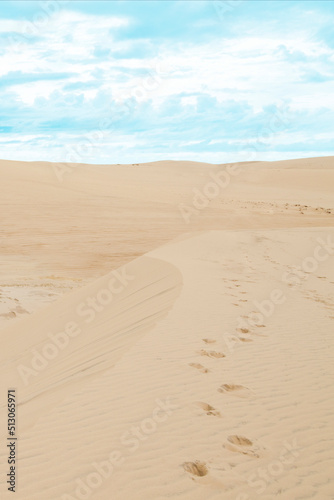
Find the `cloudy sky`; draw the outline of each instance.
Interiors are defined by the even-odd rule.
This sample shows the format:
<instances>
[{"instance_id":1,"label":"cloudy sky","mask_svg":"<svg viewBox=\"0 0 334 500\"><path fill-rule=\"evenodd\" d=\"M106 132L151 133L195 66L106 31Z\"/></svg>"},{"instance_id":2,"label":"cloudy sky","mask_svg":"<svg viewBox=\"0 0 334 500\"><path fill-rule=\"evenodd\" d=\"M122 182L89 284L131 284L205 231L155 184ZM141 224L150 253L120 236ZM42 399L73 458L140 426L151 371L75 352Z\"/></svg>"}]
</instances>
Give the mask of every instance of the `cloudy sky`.
<instances>
[{"instance_id":1,"label":"cloudy sky","mask_svg":"<svg viewBox=\"0 0 334 500\"><path fill-rule=\"evenodd\" d=\"M185 159L220 163L238 160L273 159L334 155L334 30L334 1L252 1L248 0L184 1L28 1L0 1L0 158L28 160L77 161L92 163L133 163L163 159Z\"/></svg>"}]
</instances>

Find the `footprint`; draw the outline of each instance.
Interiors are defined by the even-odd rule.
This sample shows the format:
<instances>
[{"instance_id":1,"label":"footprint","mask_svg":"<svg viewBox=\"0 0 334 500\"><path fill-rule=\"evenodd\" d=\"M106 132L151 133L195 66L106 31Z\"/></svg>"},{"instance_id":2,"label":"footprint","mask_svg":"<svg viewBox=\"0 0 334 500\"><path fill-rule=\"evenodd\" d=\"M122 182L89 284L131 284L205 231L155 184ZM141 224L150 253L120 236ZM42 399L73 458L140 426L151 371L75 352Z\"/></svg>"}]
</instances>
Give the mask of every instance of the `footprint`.
<instances>
[{"instance_id":1,"label":"footprint","mask_svg":"<svg viewBox=\"0 0 334 500\"><path fill-rule=\"evenodd\" d=\"M242 436L236 435L231 435L227 438L230 443L240 446L252 446L253 444L253 442L247 438Z\"/></svg>"},{"instance_id":2,"label":"footprint","mask_svg":"<svg viewBox=\"0 0 334 500\"><path fill-rule=\"evenodd\" d=\"M245 398L250 397L251 393L251 392L248 388L241 385L233 384L223 384L216 390L221 393L231 393L236 396L243 398Z\"/></svg>"},{"instance_id":3,"label":"footprint","mask_svg":"<svg viewBox=\"0 0 334 500\"><path fill-rule=\"evenodd\" d=\"M205 343L209 344L214 343L217 341L213 339L211 339L205 338L207 339L202 339Z\"/></svg>"},{"instance_id":4,"label":"footprint","mask_svg":"<svg viewBox=\"0 0 334 500\"><path fill-rule=\"evenodd\" d=\"M197 461L193 461L195 462L185 462L183 465L184 470L194 476L197 476L202 477L208 474L208 469L205 463L203 462Z\"/></svg>"},{"instance_id":5,"label":"footprint","mask_svg":"<svg viewBox=\"0 0 334 500\"><path fill-rule=\"evenodd\" d=\"M224 448L232 452L235 452L255 458L260 458L261 454L261 449L257 446L249 439L243 436L237 435L230 435L227 439L228 442L222 445Z\"/></svg>"},{"instance_id":6,"label":"footprint","mask_svg":"<svg viewBox=\"0 0 334 500\"><path fill-rule=\"evenodd\" d=\"M236 483L240 485L240 476L236 475L229 464L217 464L217 466L208 465L204 462L198 460L191 462L184 462L182 465L184 470L193 482L203 485L205 485L216 490L224 490L227 488L235 487Z\"/></svg>"},{"instance_id":7,"label":"footprint","mask_svg":"<svg viewBox=\"0 0 334 500\"><path fill-rule=\"evenodd\" d=\"M5 318L8 319L15 318L17 316L15 312L13 311L12 311L8 313L4 313L0 314L0 316Z\"/></svg>"},{"instance_id":8,"label":"footprint","mask_svg":"<svg viewBox=\"0 0 334 500\"><path fill-rule=\"evenodd\" d=\"M250 332L248 328L238 328L237 331L238 331L245 334L245 333L249 333Z\"/></svg>"},{"instance_id":9,"label":"footprint","mask_svg":"<svg viewBox=\"0 0 334 500\"><path fill-rule=\"evenodd\" d=\"M200 352L199 350L199 354L213 358L221 358L225 357L225 354L219 352L213 351L207 351L203 349L202 348Z\"/></svg>"},{"instance_id":10,"label":"footprint","mask_svg":"<svg viewBox=\"0 0 334 500\"><path fill-rule=\"evenodd\" d=\"M243 337L239 337L239 340L243 342L252 342L253 340L249 338Z\"/></svg>"},{"instance_id":11,"label":"footprint","mask_svg":"<svg viewBox=\"0 0 334 500\"><path fill-rule=\"evenodd\" d=\"M209 371L210 370L206 368L202 365L198 363L189 363L189 366L193 367L197 369L201 372L204 373L208 373Z\"/></svg>"},{"instance_id":12,"label":"footprint","mask_svg":"<svg viewBox=\"0 0 334 500\"><path fill-rule=\"evenodd\" d=\"M246 319L248 324L249 324L253 327L260 328L264 328L267 326L263 324L259 324L252 320L251 317L247 316L241 316L241 317ZM247 333L255 335L261 335L253 331L251 331L247 328L238 328L237 331L243 333Z\"/></svg>"},{"instance_id":13,"label":"footprint","mask_svg":"<svg viewBox=\"0 0 334 500\"><path fill-rule=\"evenodd\" d=\"M218 416L216 417L221 417L221 416L220 412L210 405L206 403L202 402L196 402L195 405L205 411L207 415Z\"/></svg>"}]
</instances>

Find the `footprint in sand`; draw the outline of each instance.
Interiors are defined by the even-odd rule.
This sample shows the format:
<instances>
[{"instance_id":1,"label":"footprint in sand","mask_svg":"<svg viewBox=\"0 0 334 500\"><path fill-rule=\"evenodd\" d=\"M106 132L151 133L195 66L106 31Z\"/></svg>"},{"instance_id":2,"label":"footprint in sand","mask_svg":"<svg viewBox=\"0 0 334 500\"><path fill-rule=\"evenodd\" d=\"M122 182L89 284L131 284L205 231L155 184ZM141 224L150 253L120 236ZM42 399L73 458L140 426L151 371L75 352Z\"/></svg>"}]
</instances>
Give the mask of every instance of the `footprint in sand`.
<instances>
[{"instance_id":1,"label":"footprint in sand","mask_svg":"<svg viewBox=\"0 0 334 500\"><path fill-rule=\"evenodd\" d=\"M197 461L193 461L195 462L187 462L183 463L183 466L184 470L193 476L202 477L208 474L208 469L205 463L203 462Z\"/></svg>"},{"instance_id":2,"label":"footprint in sand","mask_svg":"<svg viewBox=\"0 0 334 500\"><path fill-rule=\"evenodd\" d=\"M233 384L223 384L217 389L219 393L227 394L229 393L236 396L243 398L247 398L251 396L251 392L248 388L241 385Z\"/></svg>"},{"instance_id":3,"label":"footprint in sand","mask_svg":"<svg viewBox=\"0 0 334 500\"><path fill-rule=\"evenodd\" d=\"M205 339L201 339L207 344L215 343L217 341L213 339L209 339L207 338Z\"/></svg>"},{"instance_id":4,"label":"footprint in sand","mask_svg":"<svg viewBox=\"0 0 334 500\"><path fill-rule=\"evenodd\" d=\"M250 332L248 328L238 328L237 331L238 331L245 334L247 333L251 333Z\"/></svg>"},{"instance_id":5,"label":"footprint in sand","mask_svg":"<svg viewBox=\"0 0 334 500\"><path fill-rule=\"evenodd\" d=\"M197 369L201 372L204 373L208 373L209 371L210 370L206 368L202 365L198 363L189 363L189 366L193 367Z\"/></svg>"},{"instance_id":6,"label":"footprint in sand","mask_svg":"<svg viewBox=\"0 0 334 500\"><path fill-rule=\"evenodd\" d=\"M203 349L202 348L199 352L199 354L203 356L207 356L213 358L222 358L226 355L220 352L212 351L207 351Z\"/></svg>"},{"instance_id":7,"label":"footprint in sand","mask_svg":"<svg viewBox=\"0 0 334 500\"><path fill-rule=\"evenodd\" d=\"M261 458L261 448L253 443L251 440L243 436L237 435L230 435L227 439L227 443L223 444L224 448L232 452L235 452L255 458Z\"/></svg>"},{"instance_id":8,"label":"footprint in sand","mask_svg":"<svg viewBox=\"0 0 334 500\"><path fill-rule=\"evenodd\" d=\"M182 465L184 470L190 478L193 481L199 484L204 485L217 490L224 490L241 484L240 477L236 475L229 464L217 464L217 466L213 466L212 464L208 465L204 462L198 460L191 462L184 462Z\"/></svg>"},{"instance_id":9,"label":"footprint in sand","mask_svg":"<svg viewBox=\"0 0 334 500\"><path fill-rule=\"evenodd\" d=\"M217 410L212 406L206 403L202 402L195 402L194 405L200 408L206 412L206 415L210 415L218 417L221 417L221 415L219 411Z\"/></svg>"},{"instance_id":10,"label":"footprint in sand","mask_svg":"<svg viewBox=\"0 0 334 500\"><path fill-rule=\"evenodd\" d=\"M250 334L251 332L246 328L239 328L236 330L240 333L245 334ZM252 338L246 337L239 336L238 339L243 342L251 342L254 340L250 339Z\"/></svg>"},{"instance_id":11,"label":"footprint in sand","mask_svg":"<svg viewBox=\"0 0 334 500\"><path fill-rule=\"evenodd\" d=\"M254 331L248 330L250 329L243 327L245 328L237 328L237 332L245 334L253 335L258 336L265 336L265 335L258 333ZM257 324L252 322L252 326L256 327L257 328L264 328L267 326L263 324ZM250 323L250 320L248 319L250 318L244 317L247 318L249 323Z\"/></svg>"},{"instance_id":12,"label":"footprint in sand","mask_svg":"<svg viewBox=\"0 0 334 500\"><path fill-rule=\"evenodd\" d=\"M11 319L16 317L16 313L13 311L12 311L8 313L4 313L0 314L0 316L5 318L7 319Z\"/></svg>"},{"instance_id":13,"label":"footprint in sand","mask_svg":"<svg viewBox=\"0 0 334 500\"><path fill-rule=\"evenodd\" d=\"M237 435L232 435L228 436L227 440L233 444L240 446L251 446L253 445L252 441L245 437Z\"/></svg>"}]
</instances>

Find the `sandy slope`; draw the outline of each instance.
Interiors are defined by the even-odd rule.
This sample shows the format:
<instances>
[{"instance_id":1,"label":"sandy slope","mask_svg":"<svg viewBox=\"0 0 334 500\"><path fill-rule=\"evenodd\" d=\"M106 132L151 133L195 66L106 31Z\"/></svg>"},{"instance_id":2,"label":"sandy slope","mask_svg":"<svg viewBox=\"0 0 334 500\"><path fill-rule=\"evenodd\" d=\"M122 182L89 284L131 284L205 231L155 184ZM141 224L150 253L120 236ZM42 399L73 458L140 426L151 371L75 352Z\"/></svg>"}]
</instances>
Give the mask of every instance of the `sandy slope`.
<instances>
[{"instance_id":1,"label":"sandy slope","mask_svg":"<svg viewBox=\"0 0 334 500\"><path fill-rule=\"evenodd\" d=\"M333 461L333 341L334 301L333 158L270 163L248 163L203 209L193 204L193 189L207 190L211 172L219 176L228 167L203 164L163 162L139 166L105 167L82 166L67 175L62 183L55 178L53 165L3 162L0 166L3 216L1 248L1 310L3 321L0 357L1 401L0 435L5 439L6 424L5 399L7 388L16 386L18 401L18 500L167 500L334 499ZM6 450L0 449L0 498L11 498L13 493L6 493ZM181 217L180 204L194 210L188 223Z\"/></svg>"},{"instance_id":2,"label":"sandy slope","mask_svg":"<svg viewBox=\"0 0 334 500\"><path fill-rule=\"evenodd\" d=\"M123 276L133 277L102 311L87 324L88 315L77 314L77 306L107 287L112 274L65 297L27 320L14 324L2 332L1 381L16 386L19 399L19 499L32 500L87 498L99 499L244 499L332 499L334 494L333 467L333 350L334 284L333 250L317 250L320 241L334 242L333 229L250 231L213 231L171 243L127 265ZM60 333L68 322L77 322L81 331L35 375L27 375L27 386L18 373L18 367L31 366L34 348L41 354L50 340L48 333ZM315 252L322 260L314 259Z\"/></svg>"},{"instance_id":3,"label":"sandy slope","mask_svg":"<svg viewBox=\"0 0 334 500\"><path fill-rule=\"evenodd\" d=\"M184 233L214 229L225 229L332 226L334 218L333 203L334 159L330 157L269 163L265 162L235 164L231 172L228 165L214 165L190 162L158 162L139 165L114 165L108 166L74 165L67 166L55 164L0 161L0 256L0 324L32 312L47 300L54 300L59 294L84 284Z\"/></svg>"}]
</instances>

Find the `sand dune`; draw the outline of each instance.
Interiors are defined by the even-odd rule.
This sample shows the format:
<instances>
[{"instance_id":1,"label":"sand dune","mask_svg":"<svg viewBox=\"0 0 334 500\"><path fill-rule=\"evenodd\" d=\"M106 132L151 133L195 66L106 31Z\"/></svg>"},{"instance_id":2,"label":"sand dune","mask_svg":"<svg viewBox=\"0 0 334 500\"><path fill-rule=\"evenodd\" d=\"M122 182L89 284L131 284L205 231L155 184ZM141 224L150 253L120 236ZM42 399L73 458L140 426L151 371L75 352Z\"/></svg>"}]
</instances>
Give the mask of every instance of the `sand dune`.
<instances>
[{"instance_id":1,"label":"sand dune","mask_svg":"<svg viewBox=\"0 0 334 500\"><path fill-rule=\"evenodd\" d=\"M49 402L46 408L39 411L49 410L50 401L52 405L60 394L62 400L69 390L71 393L79 382L114 366L122 356L168 309L175 299L181 284L181 273L170 264L151 258L143 257L115 271L87 286L60 299L54 306L50 306L30 317L23 323L24 327L16 323L2 332L3 349L1 353L2 379L9 386L20 387L20 401L23 405L22 418L23 427L27 426L29 406L25 403L44 394ZM27 331L35 333L27 336ZM31 418L37 413L33 411Z\"/></svg>"},{"instance_id":2,"label":"sand dune","mask_svg":"<svg viewBox=\"0 0 334 500\"><path fill-rule=\"evenodd\" d=\"M324 158L265 164L249 163L202 209L193 205L193 188L209 192L210 173L228 172L226 166L170 162L133 166L81 166L58 182L52 165L2 162L1 204L9 210L3 225L1 298L4 315L17 310L16 316L2 317L0 367L3 393L15 386L18 400L18 477L16 498L20 500L148 500L209 500L334 499L333 461L333 339L334 303L333 158ZM6 398L1 401L0 435L6 440ZM187 224L180 211L180 203L195 210ZM1 467L0 489L6 499L6 475ZM3 446L0 463L6 463L7 452Z\"/></svg>"},{"instance_id":3,"label":"sand dune","mask_svg":"<svg viewBox=\"0 0 334 500\"><path fill-rule=\"evenodd\" d=\"M334 238L333 230L324 229L263 231L214 231L166 245L126 266L125 275L135 276L89 324L90 315L77 316L77 306L107 289L111 274L69 295L23 322L16 323L2 332L5 348L1 356L1 379L17 387L20 420L19 463L20 487L17 497L26 500L84 498L86 489L94 499L195 498L260 498L308 498L331 499L334 491L334 482L329 482L333 457L331 440L334 409L332 399L333 364L330 350L333 346L333 254L327 253L323 242ZM18 374L23 365L30 367L34 352L53 354L48 333L58 333L62 326L75 321L81 330L35 375ZM322 260L310 274L308 261L320 245ZM294 266L303 268L304 275L295 274Z\"/></svg>"},{"instance_id":4,"label":"sand dune","mask_svg":"<svg viewBox=\"0 0 334 500\"><path fill-rule=\"evenodd\" d=\"M0 324L25 316L24 310L30 313L48 300L53 301L62 293L86 283L182 234L215 229L228 229L333 226L333 208L334 158L330 157L279 162L254 162L229 165L213 165L200 163L167 161L136 165L118 165L102 166L0 161L1 262L0 266L2 301L0 305ZM8 304L14 298L18 304Z\"/></svg>"}]
</instances>

